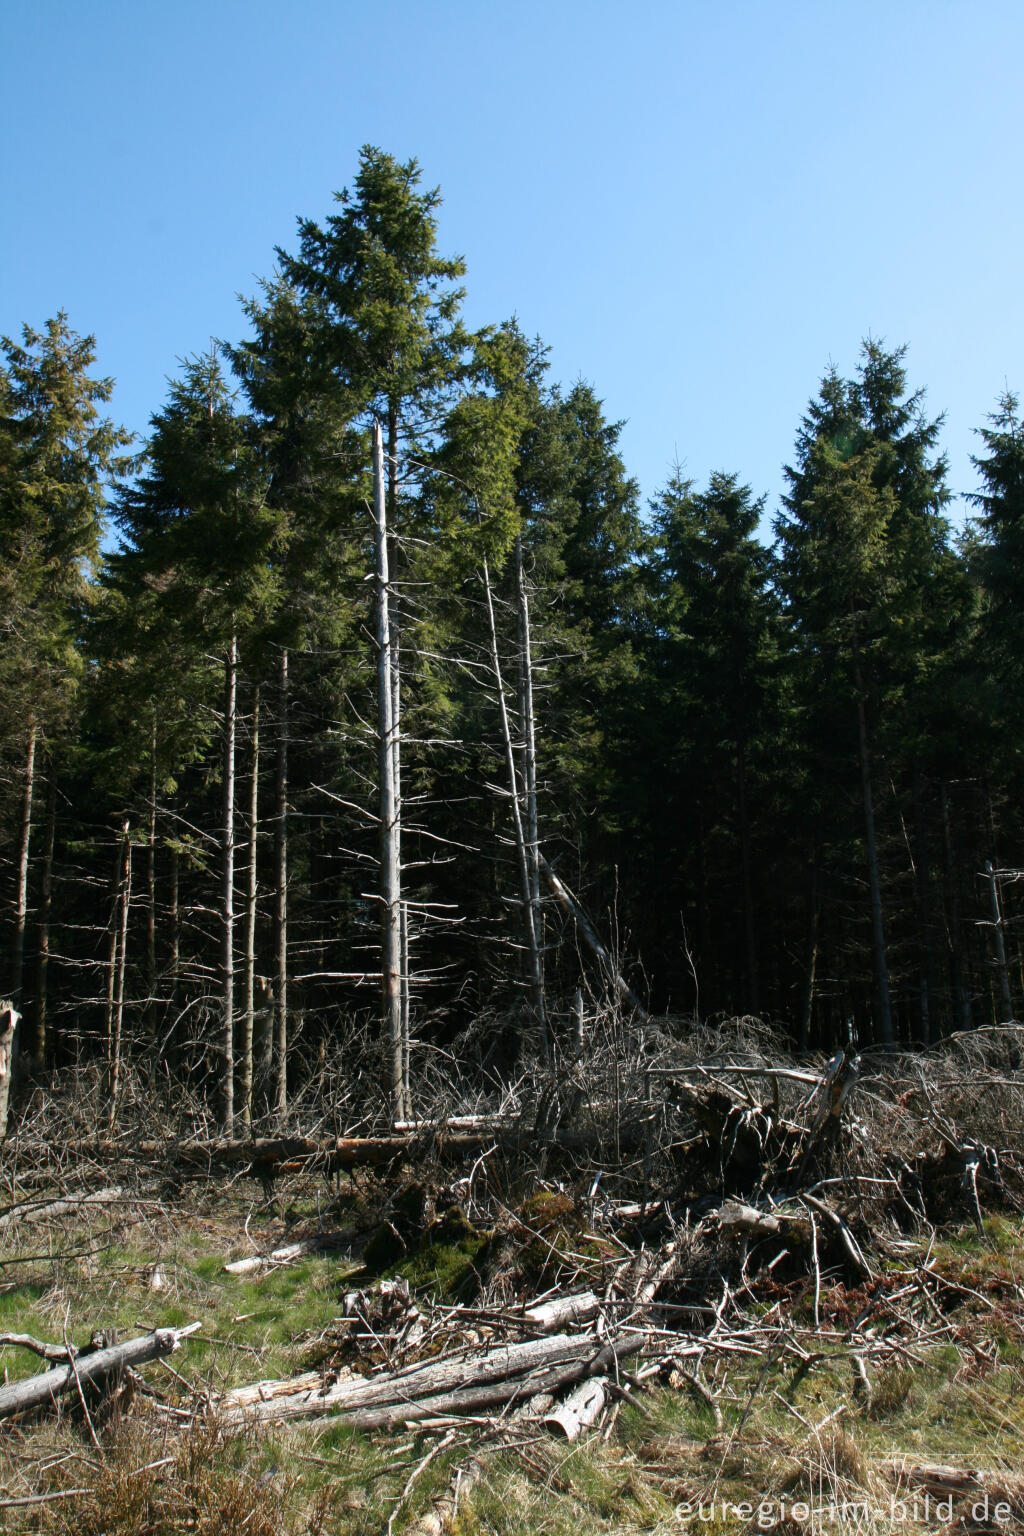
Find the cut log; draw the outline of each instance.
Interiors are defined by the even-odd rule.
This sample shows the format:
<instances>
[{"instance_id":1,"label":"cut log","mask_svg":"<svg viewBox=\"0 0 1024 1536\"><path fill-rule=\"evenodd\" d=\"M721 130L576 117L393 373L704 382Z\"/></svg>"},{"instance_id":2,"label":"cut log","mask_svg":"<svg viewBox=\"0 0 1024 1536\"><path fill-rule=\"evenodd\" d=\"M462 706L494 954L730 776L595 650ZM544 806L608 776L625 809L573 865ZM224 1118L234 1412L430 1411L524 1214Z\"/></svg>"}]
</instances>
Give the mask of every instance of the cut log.
<instances>
[{"instance_id":1,"label":"cut log","mask_svg":"<svg viewBox=\"0 0 1024 1536\"><path fill-rule=\"evenodd\" d=\"M588 1376L607 1373L617 1359L639 1352L647 1341L644 1333L629 1333L604 1345L599 1340L564 1335L500 1347L480 1356L461 1352L440 1361L422 1363L382 1377L335 1382L254 1403L246 1408L220 1403L216 1410L223 1423L231 1424L260 1419L289 1420L341 1412L355 1427L374 1428L446 1413L468 1412L553 1390Z\"/></svg>"},{"instance_id":2,"label":"cut log","mask_svg":"<svg viewBox=\"0 0 1024 1536\"><path fill-rule=\"evenodd\" d=\"M224 1272L243 1275L257 1273L288 1263L310 1254L336 1251L347 1246L352 1240L352 1232L337 1232L323 1234L279 1247L267 1255L254 1255L224 1264Z\"/></svg>"},{"instance_id":3,"label":"cut log","mask_svg":"<svg viewBox=\"0 0 1024 1536\"><path fill-rule=\"evenodd\" d=\"M78 1355L74 1361L23 1381L0 1388L0 1420L42 1406L52 1406L58 1397L76 1388L78 1383L84 1384L98 1381L155 1358L166 1356L178 1348L182 1339L202 1326L199 1321L182 1328L163 1328L117 1345Z\"/></svg>"},{"instance_id":4,"label":"cut log","mask_svg":"<svg viewBox=\"0 0 1024 1536\"><path fill-rule=\"evenodd\" d=\"M546 1333L569 1324L587 1321L596 1315L600 1306L600 1298L592 1292L588 1291L559 1298L527 1308L523 1317Z\"/></svg>"},{"instance_id":5,"label":"cut log","mask_svg":"<svg viewBox=\"0 0 1024 1536\"><path fill-rule=\"evenodd\" d=\"M569 1441L576 1440L584 1431L595 1424L603 1411L607 1398L607 1383L604 1378L596 1377L579 1384L556 1409L545 1415L543 1422L553 1432L562 1436Z\"/></svg>"}]
</instances>

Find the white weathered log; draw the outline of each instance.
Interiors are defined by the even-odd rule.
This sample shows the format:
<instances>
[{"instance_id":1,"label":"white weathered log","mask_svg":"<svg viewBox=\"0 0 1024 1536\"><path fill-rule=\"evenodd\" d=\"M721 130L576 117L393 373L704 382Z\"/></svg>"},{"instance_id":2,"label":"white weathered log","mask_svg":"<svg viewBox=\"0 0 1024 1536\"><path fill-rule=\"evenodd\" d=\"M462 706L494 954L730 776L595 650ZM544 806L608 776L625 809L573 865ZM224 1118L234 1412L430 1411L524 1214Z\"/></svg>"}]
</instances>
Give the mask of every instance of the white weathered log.
<instances>
[{"instance_id":1,"label":"white weathered log","mask_svg":"<svg viewBox=\"0 0 1024 1536\"><path fill-rule=\"evenodd\" d=\"M579 1384L557 1408L545 1415L543 1422L552 1432L562 1434L566 1440L574 1441L586 1430L595 1424L603 1411L607 1400L607 1383L604 1378L596 1377Z\"/></svg>"},{"instance_id":2,"label":"white weathered log","mask_svg":"<svg viewBox=\"0 0 1024 1536\"><path fill-rule=\"evenodd\" d=\"M17 1026L22 1016L9 1000L0 1003L0 1141L6 1135L12 1071Z\"/></svg>"},{"instance_id":3,"label":"white weathered log","mask_svg":"<svg viewBox=\"0 0 1024 1536\"><path fill-rule=\"evenodd\" d=\"M736 1232L761 1236L770 1236L779 1235L783 1230L783 1224L779 1217L769 1212L760 1211L742 1202L730 1201L722 1205L718 1213L719 1226L723 1232L730 1233Z\"/></svg>"},{"instance_id":4,"label":"white weathered log","mask_svg":"<svg viewBox=\"0 0 1024 1536\"><path fill-rule=\"evenodd\" d=\"M309 1371L293 1378L265 1380L240 1387L225 1393L218 1401L218 1411L237 1408L243 1409L261 1403L298 1393L313 1391L321 1387L323 1383L322 1373L318 1371ZM355 1373L345 1372L346 1379L352 1380Z\"/></svg>"},{"instance_id":5,"label":"white weathered log","mask_svg":"<svg viewBox=\"0 0 1024 1536\"><path fill-rule=\"evenodd\" d=\"M55 1200L41 1203L27 1202L12 1209L0 1216L0 1229L19 1224L31 1224L65 1214L79 1214L83 1207L117 1203L125 1197L125 1191L119 1187L110 1187L78 1196L68 1196Z\"/></svg>"},{"instance_id":6,"label":"white weathered log","mask_svg":"<svg viewBox=\"0 0 1024 1536\"><path fill-rule=\"evenodd\" d=\"M200 1321L183 1328L156 1329L152 1333L106 1348L78 1355L74 1361L25 1380L0 1388L0 1419L38 1407L52 1405L58 1397L76 1388L78 1383L86 1384L171 1353L179 1347L181 1340L201 1327Z\"/></svg>"},{"instance_id":7,"label":"white weathered log","mask_svg":"<svg viewBox=\"0 0 1024 1536\"><path fill-rule=\"evenodd\" d=\"M288 1263L310 1254L335 1251L346 1246L351 1240L351 1232L326 1233L277 1248L267 1255L254 1255L224 1264L225 1272L242 1275L256 1273Z\"/></svg>"},{"instance_id":8,"label":"white weathered log","mask_svg":"<svg viewBox=\"0 0 1024 1536\"><path fill-rule=\"evenodd\" d=\"M587 1321L596 1315L600 1306L600 1298L593 1292L585 1291L526 1308L523 1317L546 1333L573 1323Z\"/></svg>"},{"instance_id":9,"label":"white weathered log","mask_svg":"<svg viewBox=\"0 0 1024 1536\"><path fill-rule=\"evenodd\" d=\"M502 1346L483 1355L457 1354L440 1361L422 1363L385 1376L329 1383L269 1401L254 1402L248 1409L218 1403L216 1411L224 1423L244 1422L253 1418L298 1419L334 1412L343 1414L357 1427L373 1428L449 1412L465 1412L550 1390L587 1375L606 1373L613 1361L641 1350L646 1342L646 1334L632 1333L603 1345L598 1339L564 1335Z\"/></svg>"}]
</instances>

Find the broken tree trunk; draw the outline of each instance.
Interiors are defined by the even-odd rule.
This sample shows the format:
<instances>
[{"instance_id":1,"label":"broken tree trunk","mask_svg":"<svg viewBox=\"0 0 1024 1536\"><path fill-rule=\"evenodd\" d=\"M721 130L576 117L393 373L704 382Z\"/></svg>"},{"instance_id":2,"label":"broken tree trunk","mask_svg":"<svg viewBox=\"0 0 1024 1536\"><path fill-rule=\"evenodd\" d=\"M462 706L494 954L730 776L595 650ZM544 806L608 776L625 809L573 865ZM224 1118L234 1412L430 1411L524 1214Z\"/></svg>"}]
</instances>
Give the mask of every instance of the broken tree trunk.
<instances>
[{"instance_id":1,"label":"broken tree trunk","mask_svg":"<svg viewBox=\"0 0 1024 1536\"><path fill-rule=\"evenodd\" d=\"M492 668L499 710L504 750L509 781L509 796L512 818L529 973L530 996L540 1032L542 1049L545 1059L551 1056L539 932L536 927L530 870L530 858L524 828L519 779L500 657L492 588L488 560L483 556L482 573L488 619Z\"/></svg>"},{"instance_id":2,"label":"broken tree trunk","mask_svg":"<svg viewBox=\"0 0 1024 1536\"><path fill-rule=\"evenodd\" d=\"M182 1339L202 1326L197 1322L182 1328L155 1329L152 1333L107 1348L80 1354L71 1362L20 1382L0 1388L0 1420L41 1406L51 1406L59 1396L76 1389L78 1384L91 1383L158 1357L168 1355L178 1348Z\"/></svg>"},{"instance_id":3,"label":"broken tree trunk","mask_svg":"<svg viewBox=\"0 0 1024 1536\"><path fill-rule=\"evenodd\" d=\"M10 1001L0 1003L0 1141L6 1136L16 1028L21 1016Z\"/></svg>"},{"instance_id":4,"label":"broken tree trunk","mask_svg":"<svg viewBox=\"0 0 1024 1536\"><path fill-rule=\"evenodd\" d=\"M647 1011L636 995L624 980L614 959L602 943L580 904L564 884L543 855L538 853L539 866L544 878L557 902L571 919L607 977L617 998L646 1019Z\"/></svg>"}]
</instances>

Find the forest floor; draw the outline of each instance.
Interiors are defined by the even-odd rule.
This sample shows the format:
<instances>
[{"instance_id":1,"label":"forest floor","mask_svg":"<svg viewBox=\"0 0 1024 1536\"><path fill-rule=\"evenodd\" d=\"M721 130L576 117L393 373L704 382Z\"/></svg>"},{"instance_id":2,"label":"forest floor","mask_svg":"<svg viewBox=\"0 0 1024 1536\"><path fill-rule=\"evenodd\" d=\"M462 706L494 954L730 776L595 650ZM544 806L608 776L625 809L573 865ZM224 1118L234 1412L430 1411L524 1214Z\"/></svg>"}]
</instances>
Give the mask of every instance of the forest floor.
<instances>
[{"instance_id":1,"label":"forest floor","mask_svg":"<svg viewBox=\"0 0 1024 1536\"><path fill-rule=\"evenodd\" d=\"M1018 1531L1022 1528L1024 1444L1024 1229L1015 1216L988 1216L982 1233L960 1223L899 1243L899 1256L876 1263L873 1286L827 1273L815 1281L761 1274L743 1302L762 1342L719 1355L705 1366L702 1389L669 1368L627 1384L601 1427L568 1444L535 1425L510 1440L500 1415L361 1433L339 1421L227 1430L195 1407L237 1386L329 1365L343 1321L344 1293L391 1273L409 1280L413 1299L453 1301L483 1242L463 1231L379 1265L375 1279L359 1272L359 1252L308 1255L253 1277L225 1272L225 1263L338 1222L338 1205L352 1212L366 1192L344 1177L320 1200L301 1179L269 1201L259 1185L242 1176L231 1183L197 1182L175 1192L0 1233L0 1330L83 1344L98 1327L126 1339L159 1326L203 1325L173 1357L141 1367L144 1386L111 1399L88 1393L64 1399L62 1408L6 1424L0 1442L0 1529L87 1536L171 1536L289 1536L293 1533L526 1536L686 1531L712 1536L744 1531L906 1533ZM851 1339L887 1335L894 1341L887 1363L872 1369L868 1394L851 1365ZM1 1357L11 1382L39 1371L41 1362L24 1349L7 1347ZM913 1338L898 1333L899 1297L916 1286ZM938 1465L975 1470L952 1502ZM874 1306L877 1328L863 1319Z\"/></svg>"}]
</instances>

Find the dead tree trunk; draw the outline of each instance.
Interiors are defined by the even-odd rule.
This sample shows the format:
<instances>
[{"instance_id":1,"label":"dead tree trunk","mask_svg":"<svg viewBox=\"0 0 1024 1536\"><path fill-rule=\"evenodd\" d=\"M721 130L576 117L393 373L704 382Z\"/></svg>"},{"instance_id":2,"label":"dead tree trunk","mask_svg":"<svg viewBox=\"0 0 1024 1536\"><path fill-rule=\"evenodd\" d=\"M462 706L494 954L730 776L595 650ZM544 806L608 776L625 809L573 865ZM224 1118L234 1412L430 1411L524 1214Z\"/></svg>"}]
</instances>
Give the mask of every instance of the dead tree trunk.
<instances>
[{"instance_id":1,"label":"dead tree trunk","mask_svg":"<svg viewBox=\"0 0 1024 1536\"><path fill-rule=\"evenodd\" d=\"M80 1385L95 1382L107 1376L132 1368L149 1360L169 1354L179 1346L180 1340L202 1325L196 1323L182 1329L167 1328L155 1330L150 1334L102 1349L78 1354L74 1360L64 1365L59 1365L31 1378L0 1388L0 1420L39 1407L51 1406L59 1396L77 1390Z\"/></svg>"},{"instance_id":2,"label":"dead tree trunk","mask_svg":"<svg viewBox=\"0 0 1024 1536\"><path fill-rule=\"evenodd\" d=\"M540 889L540 850L537 782L536 729L534 705L531 628L529 601L523 562L522 537L517 535L514 548L517 606L519 630L520 704L526 832L526 848L529 876L533 934L536 946L541 995L544 996L543 952L544 928ZM547 1032L545 1026L544 1037L546 1043Z\"/></svg>"},{"instance_id":3,"label":"dead tree trunk","mask_svg":"<svg viewBox=\"0 0 1024 1536\"><path fill-rule=\"evenodd\" d=\"M119 907L116 977L110 1047L110 1086L109 1125L112 1130L116 1120L116 1112L120 1089L123 1047L123 1028L127 942L131 889L131 848L129 823L125 822L122 828L121 856L118 899Z\"/></svg>"},{"instance_id":4,"label":"dead tree trunk","mask_svg":"<svg viewBox=\"0 0 1024 1536\"><path fill-rule=\"evenodd\" d=\"M579 933L597 961L616 998L627 1006L646 1018L647 1010L623 978L615 960L600 940L582 907L541 854L539 858L541 871L553 895L561 908L573 921Z\"/></svg>"},{"instance_id":5,"label":"dead tree trunk","mask_svg":"<svg viewBox=\"0 0 1024 1536\"><path fill-rule=\"evenodd\" d=\"M942 809L947 913L947 944L953 1000L953 1029L969 1029L971 1022L970 997L965 983L960 926L960 907L948 784L942 785Z\"/></svg>"},{"instance_id":6,"label":"dead tree trunk","mask_svg":"<svg viewBox=\"0 0 1024 1536\"><path fill-rule=\"evenodd\" d=\"M985 872L988 881L992 918L992 928L996 959L996 965L999 982L1000 1012L999 1022L1006 1023L1012 1021L1014 1015L1004 937L1004 923L1001 908L996 872L991 861L986 861Z\"/></svg>"},{"instance_id":7,"label":"dead tree trunk","mask_svg":"<svg viewBox=\"0 0 1024 1536\"><path fill-rule=\"evenodd\" d=\"M255 1004L255 964L258 885L257 880L258 798L260 753L259 728L260 691L258 684L254 684L252 702L250 799L249 812L248 883L246 913L245 959L245 1001L242 1032L240 1078L241 1117L246 1130L251 1126L253 1086L253 1047Z\"/></svg>"},{"instance_id":8,"label":"dead tree trunk","mask_svg":"<svg viewBox=\"0 0 1024 1536\"><path fill-rule=\"evenodd\" d=\"M28 905L28 880L36 751L38 730L35 718L30 718L28 734L18 854L16 899L16 921L12 963L12 1001L17 1008L23 1000L23 975L25 939Z\"/></svg>"},{"instance_id":9,"label":"dead tree trunk","mask_svg":"<svg viewBox=\"0 0 1024 1536\"><path fill-rule=\"evenodd\" d=\"M392 1109L395 1119L407 1118L407 1087L405 1077L402 1026L401 971L401 879L398 817L395 787L396 745L393 712L393 671L389 606L390 590L386 491L384 471L383 441L380 424L375 421L373 429L375 540L377 597L378 762L379 766L380 884L382 957L382 1024L390 1048Z\"/></svg>"},{"instance_id":10,"label":"dead tree trunk","mask_svg":"<svg viewBox=\"0 0 1024 1536\"><path fill-rule=\"evenodd\" d=\"M156 1038L156 999L157 977L156 952L156 841L157 819L157 715L154 707L151 721L148 819L146 853L146 926L145 981L147 994L145 1008L146 1033L151 1043Z\"/></svg>"},{"instance_id":11,"label":"dead tree trunk","mask_svg":"<svg viewBox=\"0 0 1024 1536\"><path fill-rule=\"evenodd\" d=\"M288 1007L288 751L289 729L289 658L287 649L282 649L279 662L278 683L278 718L275 775L275 807L276 979L274 1001L276 1067L275 1106L278 1117L283 1120L288 1111L287 1059L289 1026Z\"/></svg>"},{"instance_id":12,"label":"dead tree trunk","mask_svg":"<svg viewBox=\"0 0 1024 1536\"><path fill-rule=\"evenodd\" d=\"M47 776L46 814L40 892L34 1044L33 1054L36 1065L41 1070L45 1064L48 1042L47 1038L48 1022L47 1018L54 851L56 831L57 791L55 764L51 756Z\"/></svg>"},{"instance_id":13,"label":"dead tree trunk","mask_svg":"<svg viewBox=\"0 0 1024 1536\"><path fill-rule=\"evenodd\" d=\"M8 1000L0 1004L0 1142L6 1136L8 1121L9 1102L16 1032L20 1014Z\"/></svg>"},{"instance_id":14,"label":"dead tree trunk","mask_svg":"<svg viewBox=\"0 0 1024 1536\"><path fill-rule=\"evenodd\" d=\"M873 952L878 1010L878 1038L884 1047L891 1049L894 1044L891 1004L881 890L881 884L871 778L871 767L863 684L858 649L856 622L854 617L853 642L854 678L857 700L858 743L869 881Z\"/></svg>"},{"instance_id":15,"label":"dead tree trunk","mask_svg":"<svg viewBox=\"0 0 1024 1536\"><path fill-rule=\"evenodd\" d=\"M225 683L223 743L222 909L222 1004L221 1121L225 1134L231 1134L234 1118L234 867L235 845L235 769L237 710L237 636L232 632L225 660Z\"/></svg>"},{"instance_id":16,"label":"dead tree trunk","mask_svg":"<svg viewBox=\"0 0 1024 1536\"><path fill-rule=\"evenodd\" d=\"M741 740L737 747L737 808L739 817L747 987L746 1008L752 1014L757 1014L760 1006L759 993L759 979L753 893L751 839L747 800L745 744Z\"/></svg>"},{"instance_id":17,"label":"dead tree trunk","mask_svg":"<svg viewBox=\"0 0 1024 1536\"><path fill-rule=\"evenodd\" d=\"M550 1048L539 934L535 923L535 913L530 875L530 864L523 822L520 787L499 651L496 621L488 561L484 556L482 572L488 618L492 668L496 690L509 785L509 795L511 808L529 973L529 987L533 1009L540 1031L542 1050L546 1060L550 1055Z\"/></svg>"}]
</instances>

